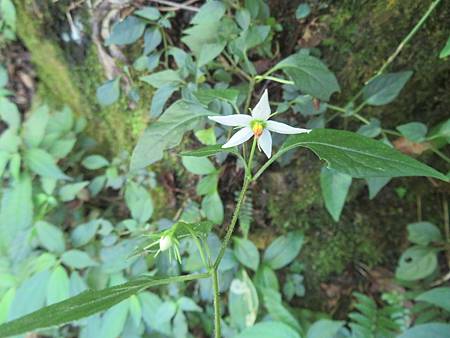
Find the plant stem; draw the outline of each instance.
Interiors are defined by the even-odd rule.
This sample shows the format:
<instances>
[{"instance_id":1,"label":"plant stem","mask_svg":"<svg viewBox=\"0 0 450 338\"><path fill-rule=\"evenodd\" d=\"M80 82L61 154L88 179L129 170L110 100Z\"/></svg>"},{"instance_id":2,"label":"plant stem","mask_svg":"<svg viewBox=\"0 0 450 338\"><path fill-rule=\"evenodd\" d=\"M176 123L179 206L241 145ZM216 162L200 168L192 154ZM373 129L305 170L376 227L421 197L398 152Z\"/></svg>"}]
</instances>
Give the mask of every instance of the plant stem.
<instances>
[{"instance_id":1,"label":"plant stem","mask_svg":"<svg viewBox=\"0 0 450 338\"><path fill-rule=\"evenodd\" d=\"M218 269L232 235L237 222L240 210L250 183L252 180L252 164L256 148L257 141L254 137L252 146L247 164L247 168L242 188L228 229L215 262L210 271L211 277L212 277L214 296L214 308L215 338L221 338L221 324L220 301L220 293L218 277Z\"/></svg>"},{"instance_id":2,"label":"plant stem","mask_svg":"<svg viewBox=\"0 0 450 338\"><path fill-rule=\"evenodd\" d=\"M218 278L218 273L217 269L214 268L211 270L214 294L214 324L215 322L214 329L214 337L217 338L221 338L221 319L220 298L220 292Z\"/></svg>"},{"instance_id":3,"label":"plant stem","mask_svg":"<svg viewBox=\"0 0 450 338\"><path fill-rule=\"evenodd\" d=\"M255 79L251 78L249 81L249 85L248 92L244 108L244 114L247 114L248 110L250 106L252 96L255 84Z\"/></svg>"}]
</instances>

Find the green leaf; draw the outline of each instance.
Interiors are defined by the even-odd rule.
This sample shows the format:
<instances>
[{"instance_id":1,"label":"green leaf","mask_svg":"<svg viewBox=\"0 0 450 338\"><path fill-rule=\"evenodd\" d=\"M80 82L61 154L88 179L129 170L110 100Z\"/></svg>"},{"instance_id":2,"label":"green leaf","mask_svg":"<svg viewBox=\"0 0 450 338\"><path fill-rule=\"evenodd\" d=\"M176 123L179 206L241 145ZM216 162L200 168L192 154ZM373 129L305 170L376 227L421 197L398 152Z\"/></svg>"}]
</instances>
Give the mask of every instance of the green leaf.
<instances>
[{"instance_id":1,"label":"green leaf","mask_svg":"<svg viewBox=\"0 0 450 338\"><path fill-rule=\"evenodd\" d=\"M199 68L215 59L216 57L220 55L223 50L225 46L225 45L224 41L223 43L211 43L203 45L200 51L199 55L197 59L197 67L200 67Z\"/></svg>"},{"instance_id":2,"label":"green leaf","mask_svg":"<svg viewBox=\"0 0 450 338\"><path fill-rule=\"evenodd\" d=\"M444 47L441 51L439 55L440 58L444 58L450 55L450 37L449 37Z\"/></svg>"},{"instance_id":3,"label":"green leaf","mask_svg":"<svg viewBox=\"0 0 450 338\"><path fill-rule=\"evenodd\" d=\"M405 72L392 73L379 75L366 84L363 90L363 96L366 103L377 106L387 104L393 101L397 97L401 90L412 75L414 73L411 71L403 71Z\"/></svg>"},{"instance_id":4,"label":"green leaf","mask_svg":"<svg viewBox=\"0 0 450 338\"><path fill-rule=\"evenodd\" d=\"M120 95L120 77L117 77L113 79L108 81L107 81L97 88L96 93L97 100L101 106L107 106L112 104L117 101Z\"/></svg>"},{"instance_id":5,"label":"green leaf","mask_svg":"<svg viewBox=\"0 0 450 338\"><path fill-rule=\"evenodd\" d=\"M97 155L91 155L83 159L82 164L85 168L92 170L100 169L109 165L109 161L105 158L103 156Z\"/></svg>"},{"instance_id":6,"label":"green leaf","mask_svg":"<svg viewBox=\"0 0 450 338\"><path fill-rule=\"evenodd\" d=\"M250 12L246 9L244 8L237 11L236 12L235 19L238 24L243 31L244 29L244 31L248 29L250 25L251 19Z\"/></svg>"},{"instance_id":7,"label":"green leaf","mask_svg":"<svg viewBox=\"0 0 450 338\"><path fill-rule=\"evenodd\" d=\"M63 232L56 226L45 221L37 221L35 226L39 240L42 246L51 252L62 254L65 250L65 241Z\"/></svg>"},{"instance_id":8,"label":"green leaf","mask_svg":"<svg viewBox=\"0 0 450 338\"><path fill-rule=\"evenodd\" d=\"M381 122L377 119L372 118L371 120L370 118L370 122L368 125L364 125L359 128L357 132L358 133L362 135L367 137L374 138L378 136L381 132L382 131L380 123Z\"/></svg>"},{"instance_id":9,"label":"green leaf","mask_svg":"<svg viewBox=\"0 0 450 338\"><path fill-rule=\"evenodd\" d=\"M158 9L157 8L148 6L149 7L144 7L139 10L135 11L133 14L143 18L151 21L155 21L159 19L160 17L160 13Z\"/></svg>"},{"instance_id":10,"label":"green leaf","mask_svg":"<svg viewBox=\"0 0 450 338\"><path fill-rule=\"evenodd\" d=\"M246 267L252 269L253 271L257 271L259 264L260 258L258 250L254 244L248 239L234 237L233 239L234 245L234 253L239 262Z\"/></svg>"},{"instance_id":11,"label":"green leaf","mask_svg":"<svg viewBox=\"0 0 450 338\"><path fill-rule=\"evenodd\" d=\"M450 325L442 323L428 323L424 324L413 326L415 327L410 328L397 337L398 338L448 338L450 335Z\"/></svg>"},{"instance_id":12,"label":"green leaf","mask_svg":"<svg viewBox=\"0 0 450 338\"><path fill-rule=\"evenodd\" d=\"M270 321L264 321L266 322L261 322L245 330L239 334L234 337L236 338L301 338L301 336L293 329L289 326L280 322Z\"/></svg>"},{"instance_id":13,"label":"green leaf","mask_svg":"<svg viewBox=\"0 0 450 338\"><path fill-rule=\"evenodd\" d=\"M303 19L307 17L310 13L311 11L310 6L306 3L302 3L297 7L296 12L295 14L297 19Z\"/></svg>"},{"instance_id":14,"label":"green leaf","mask_svg":"<svg viewBox=\"0 0 450 338\"><path fill-rule=\"evenodd\" d=\"M11 0L3 0L1 1L0 2L0 7L2 15L2 18L9 27L15 32L16 28L16 10L14 4Z\"/></svg>"},{"instance_id":15,"label":"green leaf","mask_svg":"<svg viewBox=\"0 0 450 338\"><path fill-rule=\"evenodd\" d=\"M241 270L238 274L236 278L232 280L229 291L228 302L228 308L233 326L241 330L253 325L256 320L259 306L258 296L255 288L253 284L245 271L246 270Z\"/></svg>"},{"instance_id":16,"label":"green leaf","mask_svg":"<svg viewBox=\"0 0 450 338\"><path fill-rule=\"evenodd\" d=\"M113 45L111 44L121 45L132 44L141 37L144 31L146 24L144 21L134 16L127 16L124 20L114 24L110 35L106 41L106 45Z\"/></svg>"},{"instance_id":17,"label":"green leaf","mask_svg":"<svg viewBox=\"0 0 450 338\"><path fill-rule=\"evenodd\" d=\"M184 297L180 297L177 302L179 307L184 311L197 312L201 312L203 311L201 307L196 304L191 298L186 297L182 296Z\"/></svg>"},{"instance_id":18,"label":"green leaf","mask_svg":"<svg viewBox=\"0 0 450 338\"><path fill-rule=\"evenodd\" d=\"M239 95L239 91L235 89L198 89L193 95L198 99L201 104L207 105L216 99L227 101L233 104L237 104L237 100Z\"/></svg>"},{"instance_id":19,"label":"green leaf","mask_svg":"<svg viewBox=\"0 0 450 338\"><path fill-rule=\"evenodd\" d=\"M328 101L331 95L335 92L339 92L340 88L335 75L318 59L312 56L306 55L302 53L298 53L288 57L280 62L271 69L270 73L278 70L282 70L293 79L295 86L305 94L308 94L321 100Z\"/></svg>"},{"instance_id":20,"label":"green leaf","mask_svg":"<svg viewBox=\"0 0 450 338\"><path fill-rule=\"evenodd\" d=\"M0 324L6 321L10 308L15 296L15 292L16 292L15 288L10 288L9 290L4 293L0 301Z\"/></svg>"},{"instance_id":21,"label":"green leaf","mask_svg":"<svg viewBox=\"0 0 450 338\"><path fill-rule=\"evenodd\" d=\"M216 137L215 133L214 128L210 127L212 128L202 129L195 132L195 135L200 142L205 145L215 145L216 143Z\"/></svg>"},{"instance_id":22,"label":"green leaf","mask_svg":"<svg viewBox=\"0 0 450 338\"><path fill-rule=\"evenodd\" d=\"M136 295L134 295L129 298L129 310L131 318L132 318L135 325L137 328L140 324L142 319L142 308Z\"/></svg>"},{"instance_id":23,"label":"green leaf","mask_svg":"<svg viewBox=\"0 0 450 338\"><path fill-rule=\"evenodd\" d=\"M256 287L260 290L267 288L269 288L273 289L277 291L279 290L279 283L277 277L277 276L273 269L264 264L261 264L258 269L254 277L254 282Z\"/></svg>"},{"instance_id":24,"label":"green leaf","mask_svg":"<svg viewBox=\"0 0 450 338\"><path fill-rule=\"evenodd\" d=\"M427 291L423 293L416 297L416 301L422 301L427 302L442 308L449 312L450 312L450 287L438 287Z\"/></svg>"},{"instance_id":25,"label":"green leaf","mask_svg":"<svg viewBox=\"0 0 450 338\"><path fill-rule=\"evenodd\" d=\"M58 265L53 271L49 279L47 286L47 305L53 304L61 301L69 297L70 286L69 283L69 278L64 268Z\"/></svg>"},{"instance_id":26,"label":"green leaf","mask_svg":"<svg viewBox=\"0 0 450 338\"><path fill-rule=\"evenodd\" d=\"M175 84L168 83L158 88L153 94L151 105L150 113L151 117L155 117L155 118L160 116L166 103L173 93L178 90L178 88Z\"/></svg>"},{"instance_id":27,"label":"green leaf","mask_svg":"<svg viewBox=\"0 0 450 338\"><path fill-rule=\"evenodd\" d=\"M312 132L295 135L288 138L279 151L271 158L272 162L286 152L297 147L305 147L311 150L322 159L327 162L328 167L351 176L360 178L373 177L428 176L438 178L445 181L448 181L447 177L434 169L405 155L378 141L351 132L331 129L314 129Z\"/></svg>"},{"instance_id":28,"label":"green leaf","mask_svg":"<svg viewBox=\"0 0 450 338\"><path fill-rule=\"evenodd\" d=\"M29 228L32 224L33 218L32 184L31 178L28 174L24 173L16 180L13 180L11 187L4 190L3 189L0 212L0 238L9 240L13 239L18 231Z\"/></svg>"},{"instance_id":29,"label":"green leaf","mask_svg":"<svg viewBox=\"0 0 450 338\"><path fill-rule=\"evenodd\" d=\"M180 143L184 133L196 127L200 119L212 114L212 113L200 106L190 102L180 100L171 105L163 114L159 120L153 123L148 127L139 140L133 152L130 166L131 170L137 170L145 167L148 165L160 160L163 156L163 151L172 148Z\"/></svg>"},{"instance_id":30,"label":"green leaf","mask_svg":"<svg viewBox=\"0 0 450 338\"><path fill-rule=\"evenodd\" d=\"M334 338L338 332L345 323L342 321L338 321L323 319L317 321L312 325L310 327L307 334L307 338Z\"/></svg>"},{"instance_id":31,"label":"green leaf","mask_svg":"<svg viewBox=\"0 0 450 338\"><path fill-rule=\"evenodd\" d=\"M0 118L8 124L9 128L14 129L14 130L19 128L20 126L20 120L21 122L20 114L16 105L5 97L0 96Z\"/></svg>"},{"instance_id":32,"label":"green leaf","mask_svg":"<svg viewBox=\"0 0 450 338\"><path fill-rule=\"evenodd\" d=\"M74 200L77 196L78 193L89 184L89 181L83 181L85 182L80 182L72 184L67 184L62 187L59 192L60 197L61 201L66 202Z\"/></svg>"},{"instance_id":33,"label":"green leaf","mask_svg":"<svg viewBox=\"0 0 450 338\"><path fill-rule=\"evenodd\" d=\"M117 337L121 336L123 330L127 319L129 308L129 300L125 300L115 305L106 311L102 318L102 322L99 337L104 338L110 338Z\"/></svg>"},{"instance_id":34,"label":"green leaf","mask_svg":"<svg viewBox=\"0 0 450 338\"><path fill-rule=\"evenodd\" d=\"M64 174L55 163L55 162L52 156L44 150L37 148L32 148L25 151L25 155L24 158L27 165L34 173L39 175L43 177L66 180L71 179L71 178Z\"/></svg>"},{"instance_id":35,"label":"green leaf","mask_svg":"<svg viewBox=\"0 0 450 338\"><path fill-rule=\"evenodd\" d=\"M101 222L101 220L93 220L86 223L78 225L73 231L71 234L71 237L72 243L75 247L79 247L84 245L88 243L95 235Z\"/></svg>"},{"instance_id":36,"label":"green leaf","mask_svg":"<svg viewBox=\"0 0 450 338\"><path fill-rule=\"evenodd\" d=\"M408 240L416 244L426 246L433 242L442 242L443 240L440 230L435 225L428 222L418 222L412 223L407 225L408 233Z\"/></svg>"},{"instance_id":37,"label":"green leaf","mask_svg":"<svg viewBox=\"0 0 450 338\"><path fill-rule=\"evenodd\" d=\"M197 175L206 175L214 173L216 169L212 163L211 161L204 157L199 157L183 156L182 158L182 162L185 168L190 172Z\"/></svg>"},{"instance_id":38,"label":"green leaf","mask_svg":"<svg viewBox=\"0 0 450 338\"><path fill-rule=\"evenodd\" d=\"M275 320L283 323L290 326L297 331L301 331L301 327L297 320L285 307L282 303L281 294L277 291L273 289L269 288L262 291L263 295L264 301L265 306L271 317Z\"/></svg>"},{"instance_id":39,"label":"green leaf","mask_svg":"<svg viewBox=\"0 0 450 338\"><path fill-rule=\"evenodd\" d=\"M216 192L205 196L202 201L202 209L208 219L216 224L222 224L224 217L224 210L222 201L218 193Z\"/></svg>"},{"instance_id":40,"label":"green leaf","mask_svg":"<svg viewBox=\"0 0 450 338\"><path fill-rule=\"evenodd\" d=\"M417 246L413 246L405 251L400 258L398 266L396 270L396 278L407 281L413 281L421 279L426 277L432 274L436 270L437 266L437 257L435 249L426 247Z\"/></svg>"},{"instance_id":41,"label":"green leaf","mask_svg":"<svg viewBox=\"0 0 450 338\"><path fill-rule=\"evenodd\" d=\"M23 134L24 140L28 147L38 147L42 141L45 135L45 131L49 118L49 111L47 106L43 106L32 112L29 118L25 121L24 126Z\"/></svg>"},{"instance_id":42,"label":"green leaf","mask_svg":"<svg viewBox=\"0 0 450 338\"><path fill-rule=\"evenodd\" d=\"M127 205L131 212L132 217L140 224L144 224L150 219L153 213L153 202L151 197L148 191L143 187L132 181L131 181L126 185L125 196L125 200Z\"/></svg>"},{"instance_id":43,"label":"green leaf","mask_svg":"<svg viewBox=\"0 0 450 338\"><path fill-rule=\"evenodd\" d=\"M346 200L347 195L352 181L352 177L346 174L339 173L335 170L324 167L321 169L320 182L322 193L327 210L336 222L338 221Z\"/></svg>"},{"instance_id":44,"label":"green leaf","mask_svg":"<svg viewBox=\"0 0 450 338\"><path fill-rule=\"evenodd\" d=\"M140 77L140 80L145 82L149 84L155 88L160 88L166 85L178 86L183 81L178 71L170 70L172 69L168 69L158 72L154 73L150 75ZM181 102L183 101L178 101Z\"/></svg>"},{"instance_id":45,"label":"green leaf","mask_svg":"<svg viewBox=\"0 0 450 338\"><path fill-rule=\"evenodd\" d=\"M202 157L206 157L210 156L215 155L222 152L227 152L235 154L239 154L236 148L222 148L222 145L210 145L212 146L208 146L193 150L183 152L179 155L183 156Z\"/></svg>"},{"instance_id":46,"label":"green leaf","mask_svg":"<svg viewBox=\"0 0 450 338\"><path fill-rule=\"evenodd\" d=\"M375 198L379 191L390 182L391 178L387 177L372 177L370 178L366 178L367 186L368 184L369 194L369 199L371 199Z\"/></svg>"},{"instance_id":47,"label":"green leaf","mask_svg":"<svg viewBox=\"0 0 450 338\"><path fill-rule=\"evenodd\" d=\"M426 125L422 123L416 122L409 122L411 123L404 124L397 127L396 128L403 136L412 141L418 143L424 141L428 130Z\"/></svg>"},{"instance_id":48,"label":"green leaf","mask_svg":"<svg viewBox=\"0 0 450 338\"><path fill-rule=\"evenodd\" d=\"M187 281L197 279L198 275L184 275L186 276L167 277L144 276L123 284L111 287L101 290L89 290L67 300L48 306L16 320L0 325L0 337L4 337L26 333L41 328L60 325L86 317L105 310L138 293L150 287L167 284L177 281ZM210 275L199 275L203 278ZM36 291L31 288L30 292Z\"/></svg>"},{"instance_id":49,"label":"green leaf","mask_svg":"<svg viewBox=\"0 0 450 338\"><path fill-rule=\"evenodd\" d=\"M148 54L152 52L161 44L162 40L162 35L158 27L152 27L148 29L147 30L144 35L144 54Z\"/></svg>"},{"instance_id":50,"label":"green leaf","mask_svg":"<svg viewBox=\"0 0 450 338\"><path fill-rule=\"evenodd\" d=\"M301 249L304 240L304 236L298 231L294 231L283 236L281 236L274 240L269 246L264 253L263 262L273 269L276 270L284 267L292 262L298 255Z\"/></svg>"},{"instance_id":51,"label":"green leaf","mask_svg":"<svg viewBox=\"0 0 450 338\"><path fill-rule=\"evenodd\" d=\"M61 261L66 265L72 268L79 269L83 269L89 267L96 266L99 264L91 258L88 254L82 251L78 250L70 250L65 252L64 252L61 257Z\"/></svg>"},{"instance_id":52,"label":"green leaf","mask_svg":"<svg viewBox=\"0 0 450 338\"><path fill-rule=\"evenodd\" d=\"M214 193L217 189L218 179L219 179L218 174L213 174L202 177L201 179L198 183L196 189L196 193L201 196L210 194Z\"/></svg>"}]
</instances>

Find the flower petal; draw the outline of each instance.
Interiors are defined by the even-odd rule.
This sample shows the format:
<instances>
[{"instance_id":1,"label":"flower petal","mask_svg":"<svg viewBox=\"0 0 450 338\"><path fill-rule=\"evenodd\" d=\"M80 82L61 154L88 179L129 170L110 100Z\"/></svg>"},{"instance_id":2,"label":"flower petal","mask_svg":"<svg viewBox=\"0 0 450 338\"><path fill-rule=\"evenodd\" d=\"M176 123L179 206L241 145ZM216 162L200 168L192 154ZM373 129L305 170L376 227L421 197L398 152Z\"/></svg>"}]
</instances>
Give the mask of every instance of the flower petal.
<instances>
[{"instance_id":1,"label":"flower petal","mask_svg":"<svg viewBox=\"0 0 450 338\"><path fill-rule=\"evenodd\" d=\"M229 126L238 126L245 127L249 126L250 122L253 118L249 115L241 114L233 114L235 115L221 116L208 116L209 119L224 125Z\"/></svg>"},{"instance_id":2,"label":"flower petal","mask_svg":"<svg viewBox=\"0 0 450 338\"><path fill-rule=\"evenodd\" d=\"M252 130L248 127L244 127L233 135L228 142L223 145L222 148L227 148L236 146L245 142L250 139L253 135L253 134Z\"/></svg>"},{"instance_id":3,"label":"flower petal","mask_svg":"<svg viewBox=\"0 0 450 338\"><path fill-rule=\"evenodd\" d=\"M259 101L254 108L251 113L252 113L253 118L264 120L268 119L271 113L270 105L269 104L268 93L267 89L266 89L261 97Z\"/></svg>"},{"instance_id":4,"label":"flower petal","mask_svg":"<svg viewBox=\"0 0 450 338\"><path fill-rule=\"evenodd\" d=\"M268 158L272 157L271 156L272 146L272 138L270 133L266 128L258 139L258 146L261 148Z\"/></svg>"},{"instance_id":5,"label":"flower petal","mask_svg":"<svg viewBox=\"0 0 450 338\"><path fill-rule=\"evenodd\" d=\"M280 122L272 121L267 121L267 123L266 128L271 131L278 133L285 134L291 134L308 133L311 131L310 129L296 128Z\"/></svg>"}]
</instances>

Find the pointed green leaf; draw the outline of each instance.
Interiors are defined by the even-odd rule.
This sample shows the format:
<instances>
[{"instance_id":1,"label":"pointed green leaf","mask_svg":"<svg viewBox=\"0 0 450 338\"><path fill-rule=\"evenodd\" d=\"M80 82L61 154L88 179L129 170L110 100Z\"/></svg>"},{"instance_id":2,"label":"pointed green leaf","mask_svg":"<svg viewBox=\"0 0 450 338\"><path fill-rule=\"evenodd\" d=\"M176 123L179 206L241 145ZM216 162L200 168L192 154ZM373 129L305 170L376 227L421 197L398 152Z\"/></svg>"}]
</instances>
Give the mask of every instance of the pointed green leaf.
<instances>
[{"instance_id":1,"label":"pointed green leaf","mask_svg":"<svg viewBox=\"0 0 450 338\"><path fill-rule=\"evenodd\" d=\"M377 106L387 104L393 101L397 97L401 90L412 75L414 73L411 71L403 71L405 72L392 73L379 75L373 79L364 87L363 92L364 99L368 104Z\"/></svg>"},{"instance_id":2,"label":"pointed green leaf","mask_svg":"<svg viewBox=\"0 0 450 338\"><path fill-rule=\"evenodd\" d=\"M352 177L346 174L343 174L335 170L323 167L321 171L320 180L321 189L326 208L331 215L335 221L338 221L346 200L347 195L352 181Z\"/></svg>"},{"instance_id":3,"label":"pointed green leaf","mask_svg":"<svg viewBox=\"0 0 450 338\"><path fill-rule=\"evenodd\" d=\"M427 302L442 308L449 312L450 312L450 287L438 287L427 291L423 293L416 297L417 302L418 301L422 301Z\"/></svg>"},{"instance_id":4,"label":"pointed green leaf","mask_svg":"<svg viewBox=\"0 0 450 338\"><path fill-rule=\"evenodd\" d=\"M35 173L43 177L66 180L71 178L64 174L56 164L54 158L48 153L44 150L37 148L33 148L25 151L25 161L29 168Z\"/></svg>"}]
</instances>

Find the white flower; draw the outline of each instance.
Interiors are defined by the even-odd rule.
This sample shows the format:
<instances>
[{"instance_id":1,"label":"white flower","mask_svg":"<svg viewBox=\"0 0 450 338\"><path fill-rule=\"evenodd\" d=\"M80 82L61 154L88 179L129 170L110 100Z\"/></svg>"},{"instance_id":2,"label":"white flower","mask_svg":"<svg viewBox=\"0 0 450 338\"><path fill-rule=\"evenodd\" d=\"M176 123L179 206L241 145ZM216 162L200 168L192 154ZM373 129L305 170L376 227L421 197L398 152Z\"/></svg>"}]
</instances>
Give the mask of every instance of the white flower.
<instances>
[{"instance_id":1,"label":"white flower","mask_svg":"<svg viewBox=\"0 0 450 338\"><path fill-rule=\"evenodd\" d=\"M272 149L272 139L270 131L283 134L291 134L308 133L312 130L307 129L295 128L283 123L269 120L271 113L267 90L265 90L260 100L251 112L251 116L243 114L237 114L225 116L209 116L209 119L227 126L239 127L241 129L232 136L229 141L222 146L222 148L227 148L236 146L245 142L253 136L257 138L258 147L270 158Z\"/></svg>"},{"instance_id":2,"label":"white flower","mask_svg":"<svg viewBox=\"0 0 450 338\"><path fill-rule=\"evenodd\" d=\"M170 237L168 236L162 236L160 239L159 243L160 247L160 251L163 252L169 249L172 245L172 241Z\"/></svg>"}]
</instances>

